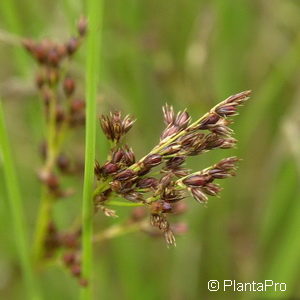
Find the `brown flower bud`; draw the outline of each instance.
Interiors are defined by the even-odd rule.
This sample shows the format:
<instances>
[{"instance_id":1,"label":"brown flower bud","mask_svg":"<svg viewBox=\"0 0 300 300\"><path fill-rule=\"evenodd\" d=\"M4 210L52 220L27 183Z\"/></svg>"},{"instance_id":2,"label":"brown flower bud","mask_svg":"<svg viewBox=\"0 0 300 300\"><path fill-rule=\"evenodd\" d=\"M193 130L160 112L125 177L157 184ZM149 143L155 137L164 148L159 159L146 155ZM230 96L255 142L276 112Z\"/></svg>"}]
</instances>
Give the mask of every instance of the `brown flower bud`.
<instances>
[{"instance_id":1,"label":"brown flower bud","mask_svg":"<svg viewBox=\"0 0 300 300\"><path fill-rule=\"evenodd\" d=\"M171 155L176 153L181 150L181 145L177 144L172 144L170 145L165 147L161 152L161 154L166 156Z\"/></svg>"},{"instance_id":2,"label":"brown flower bud","mask_svg":"<svg viewBox=\"0 0 300 300\"><path fill-rule=\"evenodd\" d=\"M236 106L230 105L223 105L225 106L221 106L215 109L216 113L220 115L221 116L225 117L229 116L233 116L237 114L237 110Z\"/></svg>"},{"instance_id":3,"label":"brown flower bud","mask_svg":"<svg viewBox=\"0 0 300 300\"><path fill-rule=\"evenodd\" d=\"M121 161L124 156L124 154L125 154L123 149L119 149L113 152L111 161L114 163L117 163Z\"/></svg>"},{"instance_id":4,"label":"brown flower bud","mask_svg":"<svg viewBox=\"0 0 300 300\"><path fill-rule=\"evenodd\" d=\"M52 190L58 189L59 185L59 181L58 177L54 174L53 173L49 173L49 174L44 175L46 176L41 175L41 178L44 183Z\"/></svg>"},{"instance_id":5,"label":"brown flower bud","mask_svg":"<svg viewBox=\"0 0 300 300\"><path fill-rule=\"evenodd\" d=\"M162 159L161 155L157 154L153 154L149 155L145 158L143 162L144 162L145 167L153 167L159 165L161 163Z\"/></svg>"},{"instance_id":6,"label":"brown flower bud","mask_svg":"<svg viewBox=\"0 0 300 300\"><path fill-rule=\"evenodd\" d=\"M119 169L118 165L113 163L107 162L109 163L107 163L102 167L102 171L104 175L109 175L114 173L118 171Z\"/></svg>"},{"instance_id":7,"label":"brown flower bud","mask_svg":"<svg viewBox=\"0 0 300 300\"><path fill-rule=\"evenodd\" d=\"M204 192L209 195L214 196L216 196L221 190L220 186L216 184L212 183L209 183L207 184L202 188L203 192Z\"/></svg>"},{"instance_id":8,"label":"brown flower bud","mask_svg":"<svg viewBox=\"0 0 300 300\"><path fill-rule=\"evenodd\" d=\"M61 58L56 48L52 48L47 54L47 63L52 66L55 67L57 67L60 62Z\"/></svg>"},{"instance_id":9,"label":"brown flower bud","mask_svg":"<svg viewBox=\"0 0 300 300\"><path fill-rule=\"evenodd\" d=\"M167 137L171 136L179 131L179 128L177 126L173 125L169 126L165 129L161 135L161 140L165 139Z\"/></svg>"},{"instance_id":10,"label":"brown flower bud","mask_svg":"<svg viewBox=\"0 0 300 300\"><path fill-rule=\"evenodd\" d=\"M189 114L185 111L178 113L174 122L174 124L182 129L186 128L191 118L190 118Z\"/></svg>"},{"instance_id":11,"label":"brown flower bud","mask_svg":"<svg viewBox=\"0 0 300 300\"><path fill-rule=\"evenodd\" d=\"M85 107L85 101L81 99L73 99L70 106L70 109L72 113L79 112L83 111Z\"/></svg>"},{"instance_id":12,"label":"brown flower bud","mask_svg":"<svg viewBox=\"0 0 300 300\"><path fill-rule=\"evenodd\" d=\"M133 150L127 146L126 145L126 151L125 149L124 154L123 158L124 162L127 166L130 166L135 163L135 156Z\"/></svg>"},{"instance_id":13,"label":"brown flower bud","mask_svg":"<svg viewBox=\"0 0 300 300\"><path fill-rule=\"evenodd\" d=\"M86 18L84 17L80 17L79 22L78 20L77 28L78 32L81 37L85 36L85 35L87 31L87 23L88 23Z\"/></svg>"},{"instance_id":14,"label":"brown flower bud","mask_svg":"<svg viewBox=\"0 0 300 300\"><path fill-rule=\"evenodd\" d=\"M63 256L63 261L65 265L69 266L73 265L76 260L76 256L74 252L68 252L70 253L65 253Z\"/></svg>"},{"instance_id":15,"label":"brown flower bud","mask_svg":"<svg viewBox=\"0 0 300 300\"><path fill-rule=\"evenodd\" d=\"M46 62L47 58L48 51L47 47L43 44L35 44L33 48L33 54L35 58L38 62L42 64Z\"/></svg>"},{"instance_id":16,"label":"brown flower bud","mask_svg":"<svg viewBox=\"0 0 300 300\"><path fill-rule=\"evenodd\" d=\"M231 171L229 170L235 169L235 167L236 163L240 161L237 157L228 157L230 158L226 158L222 160L214 166L216 166L216 167L226 171Z\"/></svg>"},{"instance_id":17,"label":"brown flower bud","mask_svg":"<svg viewBox=\"0 0 300 300\"><path fill-rule=\"evenodd\" d=\"M224 171L220 169L212 169L211 171L210 169L208 173L215 179L224 179L229 177L232 176L231 174L226 171Z\"/></svg>"},{"instance_id":18,"label":"brown flower bud","mask_svg":"<svg viewBox=\"0 0 300 300\"><path fill-rule=\"evenodd\" d=\"M75 83L73 79L69 77L67 77L64 79L63 86L64 92L67 97L71 96L74 92L75 88Z\"/></svg>"},{"instance_id":19,"label":"brown flower bud","mask_svg":"<svg viewBox=\"0 0 300 300\"><path fill-rule=\"evenodd\" d=\"M70 161L66 155L62 154L60 154L57 159L57 167L61 170L59 171L65 172L69 170L70 166Z\"/></svg>"},{"instance_id":20,"label":"brown flower bud","mask_svg":"<svg viewBox=\"0 0 300 300\"><path fill-rule=\"evenodd\" d=\"M66 47L68 55L70 56L74 54L74 52L76 52L78 48L80 43L79 42L78 38L74 37L72 38L66 43Z\"/></svg>"},{"instance_id":21,"label":"brown flower bud","mask_svg":"<svg viewBox=\"0 0 300 300\"><path fill-rule=\"evenodd\" d=\"M156 188L158 185L158 180L156 178L152 177L146 177L148 178L143 178L138 181L137 186L137 187L142 188Z\"/></svg>"},{"instance_id":22,"label":"brown flower bud","mask_svg":"<svg viewBox=\"0 0 300 300\"><path fill-rule=\"evenodd\" d=\"M233 134L233 130L227 126L223 125L218 125L214 126L211 130L213 132L217 134L217 135L228 136L229 136Z\"/></svg>"},{"instance_id":23,"label":"brown flower bud","mask_svg":"<svg viewBox=\"0 0 300 300\"><path fill-rule=\"evenodd\" d=\"M135 172L133 170L129 169L126 169L122 171L117 174L114 179L120 181L125 181L134 177L135 176Z\"/></svg>"},{"instance_id":24,"label":"brown flower bud","mask_svg":"<svg viewBox=\"0 0 300 300\"><path fill-rule=\"evenodd\" d=\"M232 138L226 138L228 139L224 139L222 145L219 147L222 149L228 149L232 148L236 145L237 141L236 139Z\"/></svg>"},{"instance_id":25,"label":"brown flower bud","mask_svg":"<svg viewBox=\"0 0 300 300\"><path fill-rule=\"evenodd\" d=\"M210 177L206 175L193 175L183 180L183 183L188 186L195 187L204 186L209 181Z\"/></svg>"},{"instance_id":26,"label":"brown flower bud","mask_svg":"<svg viewBox=\"0 0 300 300\"><path fill-rule=\"evenodd\" d=\"M177 168L185 162L185 157L179 156L177 157L176 157L169 159L166 163L166 167L170 169L174 169Z\"/></svg>"},{"instance_id":27,"label":"brown flower bud","mask_svg":"<svg viewBox=\"0 0 300 300\"><path fill-rule=\"evenodd\" d=\"M147 174L151 171L151 167L142 166L138 172L137 173L138 176L143 176Z\"/></svg>"},{"instance_id":28,"label":"brown flower bud","mask_svg":"<svg viewBox=\"0 0 300 300\"><path fill-rule=\"evenodd\" d=\"M213 125L217 123L220 118L220 116L214 113L212 114L211 114L203 120L200 122L199 129L207 129L211 127L211 125Z\"/></svg>"},{"instance_id":29,"label":"brown flower bud","mask_svg":"<svg viewBox=\"0 0 300 300\"><path fill-rule=\"evenodd\" d=\"M102 115L100 118L100 124L103 131L107 138L110 140L117 142L129 131L135 121L130 116L126 115L123 120L121 117L121 112L116 111L118 112L110 113L110 115Z\"/></svg>"}]
</instances>

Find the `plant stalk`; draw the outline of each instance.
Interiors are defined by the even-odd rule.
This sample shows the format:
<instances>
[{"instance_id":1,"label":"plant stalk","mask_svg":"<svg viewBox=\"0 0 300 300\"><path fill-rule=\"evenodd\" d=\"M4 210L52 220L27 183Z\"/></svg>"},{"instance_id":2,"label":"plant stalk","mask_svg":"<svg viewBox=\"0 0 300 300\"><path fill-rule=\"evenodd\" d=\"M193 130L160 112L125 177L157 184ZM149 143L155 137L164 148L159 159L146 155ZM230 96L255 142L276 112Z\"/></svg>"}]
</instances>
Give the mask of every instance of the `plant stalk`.
<instances>
[{"instance_id":1,"label":"plant stalk","mask_svg":"<svg viewBox=\"0 0 300 300\"><path fill-rule=\"evenodd\" d=\"M95 151L96 116L96 106L97 88L99 76L99 58L101 54L101 44L103 5L103 0L87 0L87 13L89 24L89 31L87 39L86 81L86 120L85 155L84 185L83 190L82 215L82 276L89 281L88 287L81 287L81 299L84 300L92 299L92 276L93 254L92 248L93 226L92 222L93 212L93 193L94 173Z\"/></svg>"}]
</instances>

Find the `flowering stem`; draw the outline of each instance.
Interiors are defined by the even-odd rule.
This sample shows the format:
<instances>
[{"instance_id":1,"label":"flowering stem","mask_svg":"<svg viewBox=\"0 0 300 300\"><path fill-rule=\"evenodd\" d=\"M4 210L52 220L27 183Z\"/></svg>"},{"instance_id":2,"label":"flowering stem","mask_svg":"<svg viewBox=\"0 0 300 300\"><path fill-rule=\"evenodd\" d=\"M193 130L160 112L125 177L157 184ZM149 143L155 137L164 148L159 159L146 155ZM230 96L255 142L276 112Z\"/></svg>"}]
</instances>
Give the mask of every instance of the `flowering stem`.
<instances>
[{"instance_id":1,"label":"flowering stem","mask_svg":"<svg viewBox=\"0 0 300 300\"><path fill-rule=\"evenodd\" d=\"M43 186L39 211L37 221L35 237L34 246L34 255L36 265L43 258L45 242L48 226L51 219L52 207L54 202L54 198L48 190L49 187ZM56 98L54 94L54 87L51 91L52 95L49 105L48 125L47 136L47 156L45 164L43 169L42 174L47 176L52 170L55 162L58 151L56 143L56 106L57 102Z\"/></svg>"},{"instance_id":2,"label":"flowering stem","mask_svg":"<svg viewBox=\"0 0 300 300\"><path fill-rule=\"evenodd\" d=\"M41 203L40 204L38 216L35 236L34 247L34 252L35 264L37 265L43 257L44 255L44 246L48 228L49 223L51 218L53 201L54 201L53 197L51 196L47 190L47 187L43 186L42 189Z\"/></svg>"},{"instance_id":3,"label":"flowering stem","mask_svg":"<svg viewBox=\"0 0 300 300\"><path fill-rule=\"evenodd\" d=\"M95 235L93 241L95 242L99 242L107 239L111 239L119 236L134 232L139 230L144 226L148 224L148 219L143 220L139 222L135 222L126 224L120 224L114 225L103 231Z\"/></svg>"}]
</instances>

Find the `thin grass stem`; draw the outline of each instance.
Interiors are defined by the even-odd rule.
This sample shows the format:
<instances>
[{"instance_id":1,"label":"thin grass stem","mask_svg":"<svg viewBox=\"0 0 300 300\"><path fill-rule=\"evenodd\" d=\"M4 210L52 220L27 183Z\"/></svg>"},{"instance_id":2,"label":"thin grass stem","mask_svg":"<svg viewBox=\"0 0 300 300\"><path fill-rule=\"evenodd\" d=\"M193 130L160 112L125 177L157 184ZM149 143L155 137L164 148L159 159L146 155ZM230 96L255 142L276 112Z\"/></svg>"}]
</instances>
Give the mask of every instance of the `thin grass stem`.
<instances>
[{"instance_id":1,"label":"thin grass stem","mask_svg":"<svg viewBox=\"0 0 300 300\"><path fill-rule=\"evenodd\" d=\"M14 164L5 123L3 110L1 100L0 103L0 154L2 155L4 176L5 177L9 203L14 231L15 235L15 239L21 267L28 294L28 299L40 299L32 268L32 265L29 252L28 241L28 236L22 204L21 196Z\"/></svg>"},{"instance_id":2,"label":"thin grass stem","mask_svg":"<svg viewBox=\"0 0 300 300\"><path fill-rule=\"evenodd\" d=\"M81 299L92 299L92 266L93 262L92 243L93 228L92 224L93 208L93 192L94 172L95 150L96 116L96 104L97 88L99 76L99 59L101 47L101 41L103 5L103 0L89 0L87 3L87 12L89 23L89 32L87 40L86 80L86 99L87 103L86 108L86 128L85 151L85 160L84 183L83 193L82 214L82 274L89 282L88 286L81 289Z\"/></svg>"}]
</instances>

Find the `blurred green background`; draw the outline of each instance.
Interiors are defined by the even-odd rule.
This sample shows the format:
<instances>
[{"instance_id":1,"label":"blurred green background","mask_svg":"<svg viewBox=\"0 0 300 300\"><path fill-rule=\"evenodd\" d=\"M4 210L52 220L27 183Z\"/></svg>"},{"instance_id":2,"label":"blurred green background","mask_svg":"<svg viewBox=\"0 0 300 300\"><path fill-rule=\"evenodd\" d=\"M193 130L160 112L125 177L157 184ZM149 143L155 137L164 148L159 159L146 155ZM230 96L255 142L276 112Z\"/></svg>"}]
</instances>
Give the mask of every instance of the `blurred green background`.
<instances>
[{"instance_id":1,"label":"blurred green background","mask_svg":"<svg viewBox=\"0 0 300 300\"><path fill-rule=\"evenodd\" d=\"M300 299L300 293L300 129L300 91L299 87L300 55L300 0L264 0L197 0L115 0L105 2L102 68L98 113L116 109L135 115L138 120L127 140L141 158L157 141L163 127L161 107L166 101L178 110L187 108L194 118L198 117L219 101L234 93L249 89L253 90L253 97L240 111L233 127L239 140L238 149L212 152L193 159L190 164L194 170L201 169L226 156L237 155L242 158L237 177L220 183L224 188L220 199L211 198L207 208L199 205L192 199L186 199L191 209L179 219L189 225L189 233L177 238L177 247L168 249L162 239L152 238L142 233L135 233L117 238L95 247L95 299L260 299L266 296L282 299ZM32 236L39 200L40 186L35 173L41 165L38 149L42 136L41 103L34 86L34 76L37 66L22 48L11 44L10 34L37 39L48 37L60 41L75 32L76 21L83 12L83 3L75 0L51 1L41 0L37 1L3 0L0 4L0 94L3 100L10 138L16 163L29 230ZM25 299L6 197L4 181L0 178L0 299ZM63 268L52 266L39 275L45 299L77 299L79 290L77 283ZM257 282L267 279L287 283L287 291L280 293L240 293L208 292L207 282L212 279L234 279L241 282ZM79 187L77 196L60 202L56 206L56 218L59 225L64 229L81 210L81 191ZM79 91L84 89L83 75L84 71L85 51L84 46L77 55L73 70L82 83ZM98 126L97 133L97 159L104 161L106 144ZM109 220L100 214L96 216L97 230L120 220ZM78 152L83 149L84 137L82 131L76 136ZM130 208L119 208L121 219L130 213ZM81 187L83 178L74 184Z\"/></svg>"}]
</instances>

